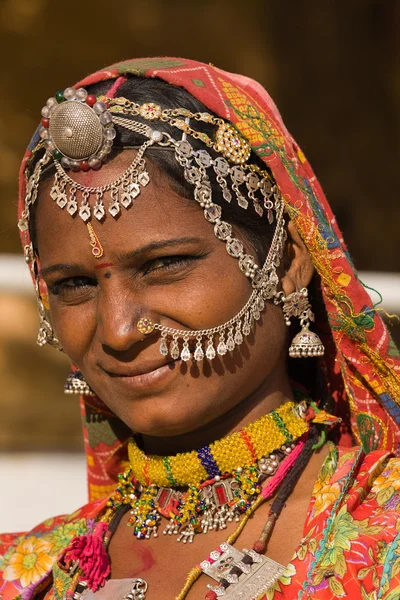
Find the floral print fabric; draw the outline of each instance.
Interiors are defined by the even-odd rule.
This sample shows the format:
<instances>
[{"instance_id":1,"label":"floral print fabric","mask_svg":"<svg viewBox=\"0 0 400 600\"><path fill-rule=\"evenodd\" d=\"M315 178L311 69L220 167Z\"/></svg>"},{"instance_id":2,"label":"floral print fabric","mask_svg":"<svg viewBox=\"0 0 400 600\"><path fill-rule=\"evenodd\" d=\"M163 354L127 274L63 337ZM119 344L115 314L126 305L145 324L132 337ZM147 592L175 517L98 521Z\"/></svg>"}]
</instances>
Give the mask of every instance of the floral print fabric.
<instances>
[{"instance_id":1,"label":"floral print fabric","mask_svg":"<svg viewBox=\"0 0 400 600\"><path fill-rule=\"evenodd\" d=\"M264 600L277 600L310 599L333 600L340 597L355 600L400 599L400 538L399 534L400 522L397 518L400 496L399 459L381 451L372 452L366 456L359 448L337 450L333 445L322 467L315 485L304 529L304 536L289 566L274 587L260 598Z\"/></svg>"},{"instance_id":2,"label":"floral print fabric","mask_svg":"<svg viewBox=\"0 0 400 600\"><path fill-rule=\"evenodd\" d=\"M400 596L400 522L398 515L400 504L400 460L383 451L375 451L367 455L359 448L338 448L332 445L315 484L304 528L304 535L290 563L281 577L269 591L261 596L259 600L334 600L341 597L350 600L398 600ZM57 559L73 537L91 531L96 517L105 505L106 499L85 506L72 515L48 520L27 534L6 534L0 537L0 600L10 600L19 596L27 600L48 587L46 600L61 600L71 580L57 565ZM185 574L179 574L183 581Z\"/></svg>"}]
</instances>

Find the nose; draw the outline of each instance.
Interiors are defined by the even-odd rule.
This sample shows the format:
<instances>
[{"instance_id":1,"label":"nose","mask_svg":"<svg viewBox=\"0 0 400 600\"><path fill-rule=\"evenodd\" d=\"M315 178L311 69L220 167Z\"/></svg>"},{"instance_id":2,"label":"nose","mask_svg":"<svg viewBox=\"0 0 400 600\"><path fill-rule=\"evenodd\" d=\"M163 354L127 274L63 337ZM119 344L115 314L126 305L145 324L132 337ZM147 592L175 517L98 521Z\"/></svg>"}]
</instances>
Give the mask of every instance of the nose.
<instances>
[{"instance_id":1,"label":"nose","mask_svg":"<svg viewBox=\"0 0 400 600\"><path fill-rule=\"evenodd\" d=\"M144 336L138 330L136 325L142 313L144 312L131 296L122 290L115 290L114 288L113 293L104 293L98 302L97 313L97 337L102 346L119 353L128 351L138 342L142 340Z\"/></svg>"}]
</instances>

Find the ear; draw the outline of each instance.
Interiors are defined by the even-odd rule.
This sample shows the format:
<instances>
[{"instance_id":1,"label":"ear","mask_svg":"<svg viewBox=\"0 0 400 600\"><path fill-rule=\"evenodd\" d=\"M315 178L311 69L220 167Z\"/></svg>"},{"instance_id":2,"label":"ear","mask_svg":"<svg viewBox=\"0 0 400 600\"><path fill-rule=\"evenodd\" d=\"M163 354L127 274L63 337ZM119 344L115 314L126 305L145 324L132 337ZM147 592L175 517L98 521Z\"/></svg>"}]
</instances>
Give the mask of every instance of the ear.
<instances>
[{"instance_id":1,"label":"ear","mask_svg":"<svg viewBox=\"0 0 400 600\"><path fill-rule=\"evenodd\" d=\"M308 286L312 278L314 272L314 268L311 257L295 226L293 222L289 220L287 228L288 235L286 251L286 271L282 278L281 283L283 292L286 296L295 291L299 291L302 288Z\"/></svg>"}]
</instances>

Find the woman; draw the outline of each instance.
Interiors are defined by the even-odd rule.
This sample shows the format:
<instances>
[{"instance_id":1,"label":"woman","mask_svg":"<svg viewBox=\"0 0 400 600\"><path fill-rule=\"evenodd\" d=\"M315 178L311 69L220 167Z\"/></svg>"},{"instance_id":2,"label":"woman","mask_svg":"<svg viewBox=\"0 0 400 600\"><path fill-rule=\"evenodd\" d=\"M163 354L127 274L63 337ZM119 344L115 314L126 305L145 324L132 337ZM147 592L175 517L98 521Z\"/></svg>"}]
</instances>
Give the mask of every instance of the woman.
<instances>
[{"instance_id":1,"label":"woman","mask_svg":"<svg viewBox=\"0 0 400 600\"><path fill-rule=\"evenodd\" d=\"M88 465L90 503L71 515L48 520L25 535L1 537L2 570L1 598L77 598L95 595L106 598L243 598L311 598L392 599L400 597L397 506L400 501L396 450L399 439L400 359L385 327L356 276L332 214L307 161L284 126L272 100L256 82L191 60L162 58L126 61L99 72L47 100L40 125L22 164L19 221L22 241L37 293L40 318L39 344L49 343L63 350L75 365L65 391L81 394Z\"/></svg>"}]
</instances>

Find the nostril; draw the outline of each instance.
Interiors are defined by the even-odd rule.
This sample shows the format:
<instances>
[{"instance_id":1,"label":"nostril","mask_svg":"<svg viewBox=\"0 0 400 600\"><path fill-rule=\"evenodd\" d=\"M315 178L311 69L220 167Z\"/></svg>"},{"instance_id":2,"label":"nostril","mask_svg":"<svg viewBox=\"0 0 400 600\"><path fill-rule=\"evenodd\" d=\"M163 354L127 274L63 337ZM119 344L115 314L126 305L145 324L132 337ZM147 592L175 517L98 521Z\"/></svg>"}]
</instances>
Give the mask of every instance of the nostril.
<instances>
[{"instance_id":1,"label":"nostril","mask_svg":"<svg viewBox=\"0 0 400 600\"><path fill-rule=\"evenodd\" d=\"M135 341L130 337L124 341L120 339L114 341L110 340L101 344L101 352L108 356L112 357L121 362L131 362L137 358L145 349L151 346L155 343L157 343L153 336L144 338L136 329L136 336Z\"/></svg>"}]
</instances>

